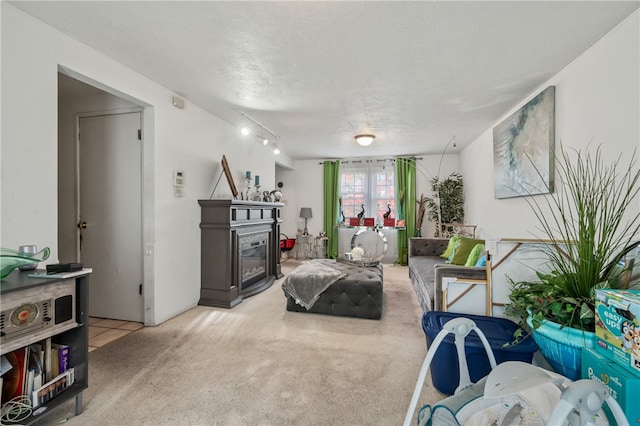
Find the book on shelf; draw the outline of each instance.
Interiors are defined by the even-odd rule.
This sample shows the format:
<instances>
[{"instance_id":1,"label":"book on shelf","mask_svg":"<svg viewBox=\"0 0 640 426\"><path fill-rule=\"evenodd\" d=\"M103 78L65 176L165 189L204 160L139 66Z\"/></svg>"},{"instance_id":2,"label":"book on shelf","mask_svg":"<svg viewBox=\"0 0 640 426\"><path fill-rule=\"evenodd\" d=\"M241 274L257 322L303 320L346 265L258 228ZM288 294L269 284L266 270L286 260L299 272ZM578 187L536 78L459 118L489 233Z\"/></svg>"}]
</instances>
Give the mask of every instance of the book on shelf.
<instances>
[{"instance_id":1,"label":"book on shelf","mask_svg":"<svg viewBox=\"0 0 640 426\"><path fill-rule=\"evenodd\" d=\"M62 344L52 343L53 361L57 360L57 374L54 373L54 377L68 370L69 368L69 353L70 349L68 345ZM56 371L56 367L54 365L54 372Z\"/></svg>"},{"instance_id":2,"label":"book on shelf","mask_svg":"<svg viewBox=\"0 0 640 426\"><path fill-rule=\"evenodd\" d=\"M73 384L74 378L73 368L70 367L70 348L67 344L52 343L50 338L38 343L34 343L2 356L1 399L2 404L14 398L21 396L28 396L31 400L32 406L35 407L48 401L65 389Z\"/></svg>"},{"instance_id":3,"label":"book on shelf","mask_svg":"<svg viewBox=\"0 0 640 426\"><path fill-rule=\"evenodd\" d=\"M34 369L29 368L26 379L25 386L26 388L24 392L24 395L31 395L32 392L34 388L34 383L35 373Z\"/></svg>"}]
</instances>

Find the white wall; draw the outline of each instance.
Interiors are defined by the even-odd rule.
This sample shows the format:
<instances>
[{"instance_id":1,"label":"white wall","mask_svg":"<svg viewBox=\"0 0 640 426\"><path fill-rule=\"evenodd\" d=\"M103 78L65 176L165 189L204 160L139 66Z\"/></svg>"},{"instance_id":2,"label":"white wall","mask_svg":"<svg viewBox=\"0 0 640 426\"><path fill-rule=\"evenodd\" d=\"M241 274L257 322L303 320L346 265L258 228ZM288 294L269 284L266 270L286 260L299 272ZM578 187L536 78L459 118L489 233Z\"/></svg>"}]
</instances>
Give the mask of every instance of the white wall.
<instances>
[{"instance_id":1,"label":"white wall","mask_svg":"<svg viewBox=\"0 0 640 426\"><path fill-rule=\"evenodd\" d=\"M487 238L515 237L520 238L530 238L537 233L537 223L524 198L495 199L493 184L493 127L550 85L556 85L556 155L561 143L566 147L581 149L587 147L594 148L602 144L606 160L611 160L624 153L623 164L628 161L632 152L640 146L640 12L637 11L561 72L533 92L482 134L461 153L460 161L465 183L465 202L467 222L478 224L478 234Z\"/></svg>"},{"instance_id":2,"label":"white wall","mask_svg":"<svg viewBox=\"0 0 640 426\"><path fill-rule=\"evenodd\" d=\"M242 178L246 169L261 176L263 189L274 189L275 162L271 150L241 138L234 127L187 101L185 110L172 107L170 91L143 76L32 18L5 2L1 2L1 53L2 71L1 218L0 243L3 247L16 248L26 242L53 249L49 264L58 261L57 143L58 135L57 79L59 66L103 89L144 107L144 127L145 247L150 253L145 259L145 299L150 298L147 308L146 321L149 325L157 324L195 305L198 300L200 281L200 240L198 199L208 198L220 170L219 164L222 154L226 155L239 191L244 189ZM182 169L185 174L185 198L174 198L171 180L174 169ZM214 197L229 198L231 194L223 177Z\"/></svg>"},{"instance_id":3,"label":"white wall","mask_svg":"<svg viewBox=\"0 0 640 426\"><path fill-rule=\"evenodd\" d=\"M280 230L290 238L294 238L298 231L304 229L304 219L299 218L300 208L309 206L312 210L313 218L309 219L307 223L308 230L311 235L316 235L325 231L323 221L323 166L319 160L306 160L294 162L295 169L288 169L278 168L275 180L283 182L283 201L285 205L281 213L283 222Z\"/></svg>"}]
</instances>

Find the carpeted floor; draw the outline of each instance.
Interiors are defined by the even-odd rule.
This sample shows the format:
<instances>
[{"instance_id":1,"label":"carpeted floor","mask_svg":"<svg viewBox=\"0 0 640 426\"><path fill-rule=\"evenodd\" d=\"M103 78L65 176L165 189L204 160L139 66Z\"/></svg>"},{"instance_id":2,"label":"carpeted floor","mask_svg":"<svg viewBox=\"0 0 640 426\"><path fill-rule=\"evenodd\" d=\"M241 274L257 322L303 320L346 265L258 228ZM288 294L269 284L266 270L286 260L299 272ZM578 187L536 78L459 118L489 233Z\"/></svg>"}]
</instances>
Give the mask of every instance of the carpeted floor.
<instances>
[{"instance_id":1,"label":"carpeted floor","mask_svg":"<svg viewBox=\"0 0 640 426\"><path fill-rule=\"evenodd\" d=\"M405 267L390 265L384 267L384 309L381 321L288 312L280 280L266 291L245 300L233 310L198 306L156 327L146 327L90 353L89 389L84 392L84 413L74 418L74 404L69 402L54 410L37 424L56 424L67 419L71 425L400 425L404 419L426 350L425 337L420 325L421 313ZM439 401L444 396L434 390L428 377L420 403ZM285 276L298 263L289 259L282 265Z\"/></svg>"}]
</instances>

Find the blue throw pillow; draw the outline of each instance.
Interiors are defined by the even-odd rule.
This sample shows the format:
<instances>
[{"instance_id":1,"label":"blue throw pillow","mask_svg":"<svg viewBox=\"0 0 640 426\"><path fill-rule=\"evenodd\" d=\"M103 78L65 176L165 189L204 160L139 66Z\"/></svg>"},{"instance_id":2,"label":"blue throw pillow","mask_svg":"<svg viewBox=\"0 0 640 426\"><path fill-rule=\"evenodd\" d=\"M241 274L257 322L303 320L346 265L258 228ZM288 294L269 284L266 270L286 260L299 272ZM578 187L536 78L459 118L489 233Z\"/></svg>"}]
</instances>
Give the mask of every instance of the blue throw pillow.
<instances>
[{"instance_id":1,"label":"blue throw pillow","mask_svg":"<svg viewBox=\"0 0 640 426\"><path fill-rule=\"evenodd\" d=\"M480 267L485 267L486 265L486 254L485 254L480 257L475 265L475 266Z\"/></svg>"}]
</instances>

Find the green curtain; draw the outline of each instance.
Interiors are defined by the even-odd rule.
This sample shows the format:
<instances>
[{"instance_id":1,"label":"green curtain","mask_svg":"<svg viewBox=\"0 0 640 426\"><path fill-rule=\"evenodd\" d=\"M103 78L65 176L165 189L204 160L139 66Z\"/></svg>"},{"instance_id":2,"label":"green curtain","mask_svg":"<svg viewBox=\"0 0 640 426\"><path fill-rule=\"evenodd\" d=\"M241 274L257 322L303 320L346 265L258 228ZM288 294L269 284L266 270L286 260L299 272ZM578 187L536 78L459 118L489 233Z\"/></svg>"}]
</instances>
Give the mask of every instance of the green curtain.
<instances>
[{"instance_id":1,"label":"green curtain","mask_svg":"<svg viewBox=\"0 0 640 426\"><path fill-rule=\"evenodd\" d=\"M324 186L324 229L328 238L327 253L327 257L334 259L338 257L338 230L336 226L339 221L339 199L340 161L326 161L323 163L324 171L324 176L323 180Z\"/></svg>"},{"instance_id":2,"label":"green curtain","mask_svg":"<svg viewBox=\"0 0 640 426\"><path fill-rule=\"evenodd\" d=\"M416 230L416 162L415 158L400 158L395 161L396 167L396 173L397 189L396 202L398 206L399 219L405 219L405 224L406 230L398 230L398 263L402 265L407 265L408 243L408 238L415 236Z\"/></svg>"}]
</instances>

